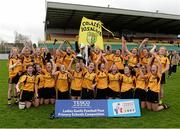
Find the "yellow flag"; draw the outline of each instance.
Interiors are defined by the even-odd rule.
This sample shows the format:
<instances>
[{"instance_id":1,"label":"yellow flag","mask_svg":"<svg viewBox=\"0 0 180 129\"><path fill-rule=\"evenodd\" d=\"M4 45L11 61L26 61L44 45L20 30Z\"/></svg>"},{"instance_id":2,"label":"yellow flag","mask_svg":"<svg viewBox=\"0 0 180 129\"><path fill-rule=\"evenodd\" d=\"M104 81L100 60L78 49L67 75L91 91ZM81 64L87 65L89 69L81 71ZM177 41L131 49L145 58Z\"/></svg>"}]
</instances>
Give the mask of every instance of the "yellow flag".
<instances>
[{"instance_id":1,"label":"yellow flag","mask_svg":"<svg viewBox=\"0 0 180 129\"><path fill-rule=\"evenodd\" d=\"M79 37L78 42L81 44L85 45L89 45L93 44L97 47L103 50L104 50L103 40L102 33L102 22L100 21L90 19L83 17L81 23L79 33Z\"/></svg>"}]
</instances>

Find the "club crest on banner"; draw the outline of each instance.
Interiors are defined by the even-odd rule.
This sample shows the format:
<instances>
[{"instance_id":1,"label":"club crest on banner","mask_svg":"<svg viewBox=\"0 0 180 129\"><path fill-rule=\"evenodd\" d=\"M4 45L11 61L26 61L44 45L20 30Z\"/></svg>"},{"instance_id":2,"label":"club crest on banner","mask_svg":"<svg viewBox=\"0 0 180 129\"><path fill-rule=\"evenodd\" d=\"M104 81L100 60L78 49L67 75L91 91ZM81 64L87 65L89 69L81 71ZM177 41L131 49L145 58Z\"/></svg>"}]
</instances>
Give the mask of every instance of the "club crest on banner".
<instances>
[{"instance_id":1,"label":"club crest on banner","mask_svg":"<svg viewBox=\"0 0 180 129\"><path fill-rule=\"evenodd\" d=\"M94 20L83 17L81 23L79 31L79 37L78 42L83 45L93 45L93 44L97 47L103 50L104 48L103 42L102 31L102 22L97 20Z\"/></svg>"}]
</instances>

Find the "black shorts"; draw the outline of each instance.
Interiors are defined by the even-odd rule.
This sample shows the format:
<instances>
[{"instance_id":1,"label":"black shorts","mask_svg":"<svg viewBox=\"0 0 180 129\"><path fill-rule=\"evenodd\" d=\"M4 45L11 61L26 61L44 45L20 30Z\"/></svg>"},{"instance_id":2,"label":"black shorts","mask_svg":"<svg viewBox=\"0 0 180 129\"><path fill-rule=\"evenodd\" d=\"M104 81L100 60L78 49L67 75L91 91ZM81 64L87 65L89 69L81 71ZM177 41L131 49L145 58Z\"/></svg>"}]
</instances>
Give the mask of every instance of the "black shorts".
<instances>
[{"instance_id":1,"label":"black shorts","mask_svg":"<svg viewBox=\"0 0 180 129\"><path fill-rule=\"evenodd\" d=\"M18 73L17 72L16 76L12 77L14 78L9 78L9 79L8 83L11 84L17 84L19 80L19 78L22 76Z\"/></svg>"},{"instance_id":2,"label":"black shorts","mask_svg":"<svg viewBox=\"0 0 180 129\"><path fill-rule=\"evenodd\" d=\"M39 90L38 88L38 98L43 98L44 96L44 88L40 88Z\"/></svg>"},{"instance_id":3,"label":"black shorts","mask_svg":"<svg viewBox=\"0 0 180 129\"><path fill-rule=\"evenodd\" d=\"M132 67L132 68L131 72L132 76L136 76L136 72L135 67Z\"/></svg>"},{"instance_id":4,"label":"black shorts","mask_svg":"<svg viewBox=\"0 0 180 129\"><path fill-rule=\"evenodd\" d=\"M44 88L43 98L46 99L55 99L56 97L56 92L54 87L52 88Z\"/></svg>"},{"instance_id":5,"label":"black shorts","mask_svg":"<svg viewBox=\"0 0 180 129\"><path fill-rule=\"evenodd\" d=\"M90 90L86 88L82 88L82 94L81 99L94 99L94 91L92 90Z\"/></svg>"},{"instance_id":6,"label":"black shorts","mask_svg":"<svg viewBox=\"0 0 180 129\"><path fill-rule=\"evenodd\" d=\"M146 91L142 89L138 88L136 90L135 88L134 97L135 99L139 99L141 101L146 101Z\"/></svg>"},{"instance_id":7,"label":"black shorts","mask_svg":"<svg viewBox=\"0 0 180 129\"><path fill-rule=\"evenodd\" d=\"M129 90L125 92L122 92L120 93L121 99L133 99L134 98L133 94L134 96L134 90L132 89Z\"/></svg>"},{"instance_id":8,"label":"black shorts","mask_svg":"<svg viewBox=\"0 0 180 129\"><path fill-rule=\"evenodd\" d=\"M119 72L122 74L124 74L124 70L123 69L119 69Z\"/></svg>"},{"instance_id":9,"label":"black shorts","mask_svg":"<svg viewBox=\"0 0 180 129\"><path fill-rule=\"evenodd\" d=\"M161 84L165 84L166 82L165 73L163 73L161 79Z\"/></svg>"},{"instance_id":10,"label":"black shorts","mask_svg":"<svg viewBox=\"0 0 180 129\"><path fill-rule=\"evenodd\" d=\"M71 96L73 96L80 97L81 95L81 90L75 90L71 89Z\"/></svg>"},{"instance_id":11,"label":"black shorts","mask_svg":"<svg viewBox=\"0 0 180 129\"><path fill-rule=\"evenodd\" d=\"M150 90L148 90L147 95L147 101L153 103L158 103L159 101L158 92L154 92Z\"/></svg>"},{"instance_id":12,"label":"black shorts","mask_svg":"<svg viewBox=\"0 0 180 129\"><path fill-rule=\"evenodd\" d=\"M23 90L22 93L21 100L19 101L23 102L27 101L32 102L34 96L34 92L32 91L27 91Z\"/></svg>"},{"instance_id":13,"label":"black shorts","mask_svg":"<svg viewBox=\"0 0 180 129\"><path fill-rule=\"evenodd\" d=\"M62 92L58 90L58 99L69 99L69 91Z\"/></svg>"},{"instance_id":14,"label":"black shorts","mask_svg":"<svg viewBox=\"0 0 180 129\"><path fill-rule=\"evenodd\" d=\"M98 89L97 87L96 99L106 99L107 97L107 88L103 89Z\"/></svg>"},{"instance_id":15,"label":"black shorts","mask_svg":"<svg viewBox=\"0 0 180 129\"><path fill-rule=\"evenodd\" d=\"M117 92L113 90L110 88L108 88L107 91L107 96L110 97L115 98L119 98L120 96L119 92Z\"/></svg>"},{"instance_id":16,"label":"black shorts","mask_svg":"<svg viewBox=\"0 0 180 129\"><path fill-rule=\"evenodd\" d=\"M175 73L176 73L177 69L177 65L173 65L172 68L172 72Z\"/></svg>"}]
</instances>

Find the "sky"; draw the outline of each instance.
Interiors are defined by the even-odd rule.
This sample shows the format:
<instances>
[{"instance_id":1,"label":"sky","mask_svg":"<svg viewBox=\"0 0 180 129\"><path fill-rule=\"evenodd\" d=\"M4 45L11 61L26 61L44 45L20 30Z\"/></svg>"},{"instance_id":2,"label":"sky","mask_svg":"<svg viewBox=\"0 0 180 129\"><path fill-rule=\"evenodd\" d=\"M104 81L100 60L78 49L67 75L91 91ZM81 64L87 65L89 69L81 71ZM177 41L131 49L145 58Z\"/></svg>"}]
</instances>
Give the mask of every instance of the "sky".
<instances>
[{"instance_id":1,"label":"sky","mask_svg":"<svg viewBox=\"0 0 180 129\"><path fill-rule=\"evenodd\" d=\"M45 0L0 0L0 40L3 40L9 42L14 42L14 35L15 31L16 31L27 36L34 42L45 39L44 38L44 25L43 21L45 20ZM118 8L125 9L138 10L154 12L158 9L159 13L164 13L180 15L180 0L47 0L49 1L78 4L91 5L106 7L110 4L110 8Z\"/></svg>"}]
</instances>

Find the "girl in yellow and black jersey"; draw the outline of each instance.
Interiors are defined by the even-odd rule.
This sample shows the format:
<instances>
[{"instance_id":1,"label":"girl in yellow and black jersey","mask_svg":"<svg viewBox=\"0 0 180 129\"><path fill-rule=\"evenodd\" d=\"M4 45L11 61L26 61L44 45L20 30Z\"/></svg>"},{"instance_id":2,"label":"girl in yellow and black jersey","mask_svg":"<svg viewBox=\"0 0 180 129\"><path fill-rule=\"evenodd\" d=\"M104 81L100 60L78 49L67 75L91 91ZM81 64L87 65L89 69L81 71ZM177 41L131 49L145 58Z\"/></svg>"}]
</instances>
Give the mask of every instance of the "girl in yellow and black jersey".
<instances>
[{"instance_id":1,"label":"girl in yellow and black jersey","mask_svg":"<svg viewBox=\"0 0 180 129\"><path fill-rule=\"evenodd\" d=\"M44 74L44 96L43 94L44 98L44 104L50 104L48 103L54 104L55 102L56 95L55 86L55 78L53 74L52 73L53 68L55 67L52 62L47 62L46 64L46 68L44 69L42 69L42 71Z\"/></svg>"},{"instance_id":2,"label":"girl in yellow and black jersey","mask_svg":"<svg viewBox=\"0 0 180 129\"><path fill-rule=\"evenodd\" d=\"M115 99L120 97L120 81L121 75L118 71L117 67L114 63L111 67L110 72L108 74L108 91L107 95L109 99Z\"/></svg>"},{"instance_id":3,"label":"girl in yellow and black jersey","mask_svg":"<svg viewBox=\"0 0 180 129\"><path fill-rule=\"evenodd\" d=\"M22 89L20 97L19 107L20 109L24 109L26 106L26 108L30 108L32 104L33 96L34 98L34 93L37 94L37 90L36 89L38 88L35 88L35 76L33 75L33 71L34 69L32 65L27 65L27 74L24 75L20 77L18 84L16 86L17 92L20 92L20 88L21 90ZM20 87L21 85L21 88Z\"/></svg>"},{"instance_id":4,"label":"girl in yellow and black jersey","mask_svg":"<svg viewBox=\"0 0 180 129\"><path fill-rule=\"evenodd\" d=\"M95 64L96 62L96 78L97 82L96 91L96 99L106 99L107 97L108 80L108 65L107 65L108 63L106 59L102 54L102 52L100 52L100 56L99 57L96 61Z\"/></svg>"},{"instance_id":5,"label":"girl in yellow and black jersey","mask_svg":"<svg viewBox=\"0 0 180 129\"><path fill-rule=\"evenodd\" d=\"M119 49L115 51L117 52L116 53L113 59L113 61L116 65L120 73L123 74L124 72L124 63L123 56L124 56L121 50Z\"/></svg>"},{"instance_id":6,"label":"girl in yellow and black jersey","mask_svg":"<svg viewBox=\"0 0 180 129\"><path fill-rule=\"evenodd\" d=\"M17 94L15 88L12 86L15 84L17 84L22 73L22 60L19 58L18 53L19 55L18 48L12 48L9 58L8 66L9 68L9 79L8 84L9 82L8 91L8 105L11 105L12 104L12 100L13 98L11 97L14 97L16 103L18 102L17 99ZM14 95L13 93L14 90Z\"/></svg>"},{"instance_id":7,"label":"girl in yellow and black jersey","mask_svg":"<svg viewBox=\"0 0 180 129\"><path fill-rule=\"evenodd\" d=\"M160 85L162 73L161 67L161 63L157 55L158 54L153 53L152 52L153 56L150 62L150 67L148 71L148 75L147 76L143 76L148 80L147 88L148 86L147 97L147 108L150 110L154 111L158 111L169 108L170 107L165 104L161 105L159 105L159 98L158 96L160 92ZM154 58L157 60L158 64L158 65L152 63L153 59L154 61L153 57Z\"/></svg>"},{"instance_id":8,"label":"girl in yellow and black jersey","mask_svg":"<svg viewBox=\"0 0 180 129\"><path fill-rule=\"evenodd\" d=\"M26 71L27 64L28 65L33 65L34 63L34 57L35 56L31 55L31 50L29 48L25 47L22 51L22 55L23 54L21 58L22 58L23 70L24 74Z\"/></svg>"},{"instance_id":9,"label":"girl in yellow and black jersey","mask_svg":"<svg viewBox=\"0 0 180 129\"><path fill-rule=\"evenodd\" d=\"M58 50L55 51L54 60L55 63L56 65L58 71L60 67L63 63L63 60L65 55L63 54Z\"/></svg>"},{"instance_id":10,"label":"girl in yellow and black jersey","mask_svg":"<svg viewBox=\"0 0 180 129\"><path fill-rule=\"evenodd\" d=\"M53 76L54 75L57 77L56 86L58 93L58 99L69 99L69 78L70 80L72 76L71 76L70 72L67 71L65 67L65 65L61 65L60 68L60 70L55 72L53 72Z\"/></svg>"},{"instance_id":11,"label":"girl in yellow and black jersey","mask_svg":"<svg viewBox=\"0 0 180 129\"><path fill-rule=\"evenodd\" d=\"M94 64L100 56L100 49L99 48L95 48L94 51L91 52L91 59Z\"/></svg>"},{"instance_id":12,"label":"girl in yellow and black jersey","mask_svg":"<svg viewBox=\"0 0 180 129\"><path fill-rule=\"evenodd\" d=\"M97 83L96 80L95 65L94 63L90 63L86 71L83 75L82 90L82 94L81 99L94 99L94 90Z\"/></svg>"},{"instance_id":13,"label":"girl in yellow and black jersey","mask_svg":"<svg viewBox=\"0 0 180 129\"><path fill-rule=\"evenodd\" d=\"M113 63L114 55L114 53L112 53L112 49L110 45L109 44L106 48L106 51L104 56L106 59L108 63L106 64L108 65L107 68L110 69Z\"/></svg>"},{"instance_id":14,"label":"girl in yellow and black jersey","mask_svg":"<svg viewBox=\"0 0 180 129\"><path fill-rule=\"evenodd\" d=\"M71 61L71 59L75 57L75 54L73 50L69 47L68 48L67 46L66 51L61 51L63 50L60 51L63 56L63 64L64 64L66 69L67 69Z\"/></svg>"},{"instance_id":15,"label":"girl in yellow and black jersey","mask_svg":"<svg viewBox=\"0 0 180 129\"><path fill-rule=\"evenodd\" d=\"M121 82L120 88L121 90L121 94L120 92L121 99L133 99L134 90L135 86L135 76L132 75L132 72L130 67L129 66L125 66L124 70L124 74L121 75L121 80L120 78Z\"/></svg>"},{"instance_id":16,"label":"girl in yellow and black jersey","mask_svg":"<svg viewBox=\"0 0 180 129\"><path fill-rule=\"evenodd\" d=\"M138 53L138 49L137 48L133 48L131 51L131 52L127 49L126 42L125 38L122 36L122 50L124 54L124 50L128 55L128 66L132 69L132 73L131 74L135 76L136 75L135 70L136 72L136 67L139 61Z\"/></svg>"},{"instance_id":17,"label":"girl in yellow and black jersey","mask_svg":"<svg viewBox=\"0 0 180 129\"><path fill-rule=\"evenodd\" d=\"M40 48L36 48L36 51L34 57L34 63L37 64L39 64L44 70L44 63L42 54Z\"/></svg>"},{"instance_id":18,"label":"girl in yellow and black jersey","mask_svg":"<svg viewBox=\"0 0 180 129\"><path fill-rule=\"evenodd\" d=\"M141 104L141 108L145 108L146 106L146 101L147 97L145 96L147 96L146 92L147 88L147 78L148 74L147 71L147 67L144 65L142 65L138 64L138 71L136 73L136 77L135 81L136 85L135 89L134 96L135 99L139 99L139 100Z\"/></svg>"},{"instance_id":19,"label":"girl in yellow and black jersey","mask_svg":"<svg viewBox=\"0 0 180 129\"><path fill-rule=\"evenodd\" d=\"M139 61L140 65L142 65L144 66L148 65L148 64L150 60L150 55L149 51L146 47L146 43L147 43L149 39L147 38L145 38L141 43L138 49Z\"/></svg>"},{"instance_id":20,"label":"girl in yellow and black jersey","mask_svg":"<svg viewBox=\"0 0 180 129\"><path fill-rule=\"evenodd\" d=\"M34 103L35 107L36 107L43 104L44 100L44 84L45 80L44 77L44 73L42 71L42 66L40 64L36 64L35 68L36 70L36 71L35 86L36 84L35 88L36 87L38 92Z\"/></svg>"},{"instance_id":21,"label":"girl in yellow and black jersey","mask_svg":"<svg viewBox=\"0 0 180 129\"><path fill-rule=\"evenodd\" d=\"M78 62L76 63L75 64L75 70L72 69L72 64L74 60L75 59L72 59L70 64L68 68L68 72L69 70L72 76L71 79L70 89L71 99L80 99L81 97L82 86L83 78L83 72L84 74L83 70L83 66L80 65L82 64Z\"/></svg>"}]
</instances>

